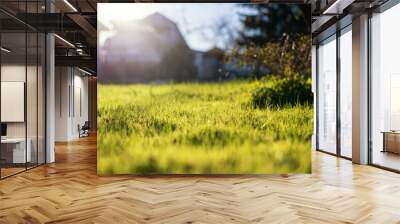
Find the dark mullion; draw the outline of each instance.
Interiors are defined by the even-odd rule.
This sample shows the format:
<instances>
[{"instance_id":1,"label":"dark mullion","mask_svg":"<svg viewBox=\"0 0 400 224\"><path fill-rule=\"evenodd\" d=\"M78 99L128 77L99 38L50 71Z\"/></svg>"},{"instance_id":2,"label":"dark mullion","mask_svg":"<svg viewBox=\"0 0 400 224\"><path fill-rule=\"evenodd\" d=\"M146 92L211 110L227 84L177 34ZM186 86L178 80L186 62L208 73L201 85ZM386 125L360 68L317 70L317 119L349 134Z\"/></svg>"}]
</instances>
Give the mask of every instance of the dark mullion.
<instances>
[{"instance_id":1,"label":"dark mullion","mask_svg":"<svg viewBox=\"0 0 400 224\"><path fill-rule=\"evenodd\" d=\"M372 90L372 85L371 81L372 69L371 57L372 53L372 44L371 40L372 38L371 27L372 11L368 11L367 30L367 45L368 49L367 58L367 67L368 65L367 74L367 81L368 85L367 90L367 109L368 107L367 113L367 117L368 121L367 128L368 135L367 139L368 143L367 148L368 146L368 164L373 164L373 160L372 135L372 96L371 98Z\"/></svg>"},{"instance_id":2,"label":"dark mullion","mask_svg":"<svg viewBox=\"0 0 400 224\"><path fill-rule=\"evenodd\" d=\"M316 150L316 151L327 154L333 156L343 159L349 160L352 161L352 158L351 158L344 156L340 156L340 157L335 153L330 152L319 149Z\"/></svg>"},{"instance_id":3,"label":"dark mullion","mask_svg":"<svg viewBox=\"0 0 400 224\"><path fill-rule=\"evenodd\" d=\"M0 112L2 108L1 107L1 83L2 77L1 79L2 75L1 71L2 63L2 52L0 52ZM0 179L2 179L2 172L1 174L2 169L1 154L2 149L1 145L3 144L0 144ZM2 30L1 28L2 28L1 24L3 23L0 23L0 47L2 46ZM1 119L1 112L0 115L0 124L2 124Z\"/></svg>"},{"instance_id":4,"label":"dark mullion","mask_svg":"<svg viewBox=\"0 0 400 224\"><path fill-rule=\"evenodd\" d=\"M67 66L68 78L68 118L72 117L71 116L71 87L72 83L71 78L72 75L71 74L72 71L70 69L68 73L68 68Z\"/></svg>"},{"instance_id":5,"label":"dark mullion","mask_svg":"<svg viewBox=\"0 0 400 224\"><path fill-rule=\"evenodd\" d=\"M341 74L340 53L340 42L341 30L338 29L336 33L336 152L339 157L341 157L341 113L340 115L341 110L340 106L341 100L340 88L341 78Z\"/></svg>"},{"instance_id":6,"label":"dark mullion","mask_svg":"<svg viewBox=\"0 0 400 224\"><path fill-rule=\"evenodd\" d=\"M47 95L47 81L48 77L47 66L47 45L48 41L47 39L49 34L46 31L44 34L44 57L43 55L44 61L44 67L42 70L42 72L44 68L44 112L44 137L43 135L44 141L44 163L47 163L47 150L48 152L47 145L48 145L47 140ZM47 7L47 0L45 3L45 13L47 13L48 12ZM43 78L43 73L42 76Z\"/></svg>"},{"instance_id":7,"label":"dark mullion","mask_svg":"<svg viewBox=\"0 0 400 224\"><path fill-rule=\"evenodd\" d=\"M36 69L36 112L37 114L36 119L37 117L36 124L36 152L36 166L40 165L39 164L39 121L39 78L39 38L39 34L40 33L36 32L36 55L37 59L36 64L37 62ZM39 9L38 4L39 6L39 1L37 0L36 3L36 12L39 13Z\"/></svg>"},{"instance_id":8,"label":"dark mullion","mask_svg":"<svg viewBox=\"0 0 400 224\"><path fill-rule=\"evenodd\" d=\"M72 107L73 119L75 119L75 115L76 117L75 112L75 72L74 67L71 67L72 71L72 91L71 89L72 95Z\"/></svg>"},{"instance_id":9,"label":"dark mullion","mask_svg":"<svg viewBox=\"0 0 400 224\"><path fill-rule=\"evenodd\" d=\"M80 117L82 117L82 90L80 87L79 91L80 89L80 100L79 98L80 102L79 100L80 104L80 109L79 107L80 111Z\"/></svg>"},{"instance_id":10,"label":"dark mullion","mask_svg":"<svg viewBox=\"0 0 400 224\"><path fill-rule=\"evenodd\" d=\"M25 28L25 70L25 94L24 92L25 98L24 103L25 109L24 107L25 133L25 170L27 170L27 149L28 145L27 138L27 84L28 62L28 27L26 23ZM25 21L27 21L27 0L25 2Z\"/></svg>"},{"instance_id":11,"label":"dark mullion","mask_svg":"<svg viewBox=\"0 0 400 224\"><path fill-rule=\"evenodd\" d=\"M44 63L44 76L42 82L44 82L44 98L43 103L44 101L44 107L42 107L42 109L44 108L44 117L42 117L44 120L44 136L43 134L44 142L44 159L43 163L46 164L47 162L47 153L48 149L47 134L47 124L48 126L47 117L47 105L48 107L47 98L47 94L48 90L47 89L48 85L47 81L48 77L47 60L48 60L47 55L47 48L48 41L47 39L49 34L47 32L45 33L44 34L44 57L43 55ZM47 11L47 5L46 7L46 13Z\"/></svg>"},{"instance_id":12,"label":"dark mullion","mask_svg":"<svg viewBox=\"0 0 400 224\"><path fill-rule=\"evenodd\" d=\"M59 83L58 81L60 91L59 98L59 115L61 119L62 115L62 93L61 95L62 91L62 76L60 73L60 76L58 76Z\"/></svg>"},{"instance_id":13,"label":"dark mullion","mask_svg":"<svg viewBox=\"0 0 400 224\"><path fill-rule=\"evenodd\" d=\"M315 115L316 122L315 120L316 126L316 149L319 149L319 44L317 44L316 47L316 54L315 52L316 60L316 66L315 71L316 69L315 78L315 88L316 93L315 104L316 104L315 109L316 117Z\"/></svg>"}]
</instances>

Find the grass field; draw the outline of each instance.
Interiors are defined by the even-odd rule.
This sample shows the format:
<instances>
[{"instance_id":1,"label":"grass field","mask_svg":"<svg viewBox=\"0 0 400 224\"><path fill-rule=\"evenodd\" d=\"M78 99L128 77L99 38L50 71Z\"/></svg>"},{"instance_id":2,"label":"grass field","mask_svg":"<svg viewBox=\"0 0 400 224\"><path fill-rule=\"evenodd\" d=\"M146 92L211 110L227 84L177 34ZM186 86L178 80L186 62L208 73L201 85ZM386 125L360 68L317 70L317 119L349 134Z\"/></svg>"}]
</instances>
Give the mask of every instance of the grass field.
<instances>
[{"instance_id":1,"label":"grass field","mask_svg":"<svg viewBox=\"0 0 400 224\"><path fill-rule=\"evenodd\" d=\"M260 83L253 81L236 81L221 83L191 83L158 85L142 84L120 85L98 85L98 174L150 174L154 173L189 174L205 173L214 174L241 173L247 174L278 173L311 173L311 160L312 110L312 106L298 106L270 109L255 109L250 105L251 93Z\"/></svg>"}]
</instances>

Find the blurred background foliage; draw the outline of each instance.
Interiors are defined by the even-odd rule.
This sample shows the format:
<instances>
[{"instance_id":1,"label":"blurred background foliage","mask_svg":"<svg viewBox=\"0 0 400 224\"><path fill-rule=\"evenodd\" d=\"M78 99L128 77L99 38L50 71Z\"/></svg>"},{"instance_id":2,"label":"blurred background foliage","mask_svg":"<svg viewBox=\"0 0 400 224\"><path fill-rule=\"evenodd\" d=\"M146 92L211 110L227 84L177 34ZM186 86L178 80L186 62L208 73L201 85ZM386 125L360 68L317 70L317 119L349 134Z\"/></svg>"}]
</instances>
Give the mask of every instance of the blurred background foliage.
<instances>
[{"instance_id":1,"label":"blurred background foliage","mask_svg":"<svg viewBox=\"0 0 400 224\"><path fill-rule=\"evenodd\" d=\"M285 34L291 37L304 36L311 36L311 9L309 5L303 4L296 5L284 4L242 4L241 6L245 9L249 9L241 13L241 22L243 26L243 29L239 31L239 35L237 42L239 45L246 46L250 44L257 46L262 46L269 42L279 42L282 40L282 36Z\"/></svg>"},{"instance_id":2,"label":"blurred background foliage","mask_svg":"<svg viewBox=\"0 0 400 224\"><path fill-rule=\"evenodd\" d=\"M303 78L309 78L311 73L311 8L307 5L264 4L242 4L243 8L250 9L241 13L241 17L242 29L238 31L239 34L235 46L227 58L228 60L237 59L243 64L250 64L256 67L255 76L258 77L266 74L258 74L257 68L263 66L267 66L270 70L271 75L275 76L292 78L300 76Z\"/></svg>"},{"instance_id":3,"label":"blurred background foliage","mask_svg":"<svg viewBox=\"0 0 400 224\"><path fill-rule=\"evenodd\" d=\"M236 47L226 56L226 60L238 60L243 65L251 65L256 68L255 75L258 78L266 74L260 74L258 69L262 66L267 66L270 70L270 76L274 76L286 78L294 78L294 80L298 80L298 78L305 79L311 78L311 37L307 35L301 36L291 36L284 33L280 42L265 42L262 46L258 46L251 44L245 47L241 46Z\"/></svg>"},{"instance_id":4,"label":"blurred background foliage","mask_svg":"<svg viewBox=\"0 0 400 224\"><path fill-rule=\"evenodd\" d=\"M253 90L252 95L251 102L253 106L257 108L276 107L300 105L312 105L313 101L313 95L311 89L311 80L300 77L293 76L295 77L286 78L276 77L265 78L266 81L262 81L263 84L259 87Z\"/></svg>"}]
</instances>

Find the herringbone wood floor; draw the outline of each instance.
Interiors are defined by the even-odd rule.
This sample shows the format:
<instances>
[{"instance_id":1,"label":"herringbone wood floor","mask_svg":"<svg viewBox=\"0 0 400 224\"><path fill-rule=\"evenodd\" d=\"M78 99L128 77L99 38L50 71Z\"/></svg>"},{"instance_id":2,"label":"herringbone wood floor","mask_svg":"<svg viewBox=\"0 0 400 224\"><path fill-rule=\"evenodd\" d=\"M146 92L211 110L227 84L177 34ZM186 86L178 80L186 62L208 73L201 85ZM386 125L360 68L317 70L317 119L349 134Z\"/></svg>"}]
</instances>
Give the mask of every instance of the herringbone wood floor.
<instances>
[{"instance_id":1,"label":"herringbone wood floor","mask_svg":"<svg viewBox=\"0 0 400 224\"><path fill-rule=\"evenodd\" d=\"M10 178L0 181L0 223L178 223L387 223L400 223L400 175L371 167L354 165L348 161L317 152L313 154L313 174L281 176L274 175L252 176L197 176L181 177L173 176L139 177L122 176L116 177L97 177L96 172L96 137L91 137L80 141L57 145L57 163L40 167Z\"/></svg>"}]
</instances>

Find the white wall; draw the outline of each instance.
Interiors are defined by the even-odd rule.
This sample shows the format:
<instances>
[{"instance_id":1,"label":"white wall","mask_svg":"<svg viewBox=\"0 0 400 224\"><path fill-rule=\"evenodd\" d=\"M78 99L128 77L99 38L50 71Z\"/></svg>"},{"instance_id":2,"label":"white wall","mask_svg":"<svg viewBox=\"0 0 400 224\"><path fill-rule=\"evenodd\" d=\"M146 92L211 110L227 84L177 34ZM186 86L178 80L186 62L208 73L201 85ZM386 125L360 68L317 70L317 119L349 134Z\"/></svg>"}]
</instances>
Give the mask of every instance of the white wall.
<instances>
[{"instance_id":1,"label":"white wall","mask_svg":"<svg viewBox=\"0 0 400 224\"><path fill-rule=\"evenodd\" d=\"M78 69L70 67L56 67L56 89L55 100L56 132L55 141L70 141L79 138L78 125L83 125L85 121L88 121L88 78L81 72Z\"/></svg>"},{"instance_id":2,"label":"white wall","mask_svg":"<svg viewBox=\"0 0 400 224\"><path fill-rule=\"evenodd\" d=\"M13 64L15 65L9 64L7 65L2 65L1 68L1 81L18 81L25 82L25 75L26 73L25 68L26 70L25 64L23 65ZM25 122L8 122L7 125L7 137L25 137ZM6 110L8 108L1 108L2 110Z\"/></svg>"},{"instance_id":3,"label":"white wall","mask_svg":"<svg viewBox=\"0 0 400 224\"><path fill-rule=\"evenodd\" d=\"M11 64L3 64L1 67L1 81L4 82L14 81L23 82L27 83L25 79L26 73L26 68L29 75L33 72L36 74L36 67L30 66L26 67L25 65ZM25 137L25 130L26 122L7 122L7 137ZM36 99L36 89L27 88L27 98L28 96L27 102L28 104ZM34 120L36 124L36 114L28 113L27 115L28 123ZM33 84L31 79L29 80L29 84L36 85L36 80ZM32 107L33 106L36 108L36 101L35 105L27 105ZM34 126L32 125L28 125L28 129ZM1 110L6 110L9 108L1 108ZM30 137L29 134L28 132L28 137ZM36 126L33 128L36 129Z\"/></svg>"},{"instance_id":4,"label":"white wall","mask_svg":"<svg viewBox=\"0 0 400 224\"><path fill-rule=\"evenodd\" d=\"M24 117L21 122L5 122L7 125L7 137L12 138L24 138L26 135L29 140L29 147L31 148L32 162L44 163L45 155L45 138L44 140L45 132L44 101L45 97L44 82L44 74L41 66L31 65L25 66L25 64L15 63L10 64L4 63L1 67L2 82L24 82L26 85L26 100L23 104L22 108L16 110L23 110L18 112L26 115L26 121ZM7 107L1 107L2 112L12 113L16 113L15 108ZM24 94L24 90L20 90L20 94ZM2 95L2 98L7 97L7 95ZM39 161L35 160L39 159Z\"/></svg>"},{"instance_id":5,"label":"white wall","mask_svg":"<svg viewBox=\"0 0 400 224\"><path fill-rule=\"evenodd\" d=\"M55 141L68 141L69 124L68 126L69 108L69 100L70 100L68 95L70 82L69 68L65 67L56 67L55 70Z\"/></svg>"},{"instance_id":6,"label":"white wall","mask_svg":"<svg viewBox=\"0 0 400 224\"><path fill-rule=\"evenodd\" d=\"M18 81L25 82L26 69L25 65L9 64L7 65L2 65L1 68L1 81ZM10 122L12 123L7 123L7 136L10 137L25 137L25 122ZM1 108L1 110L7 110L7 108Z\"/></svg>"}]
</instances>

